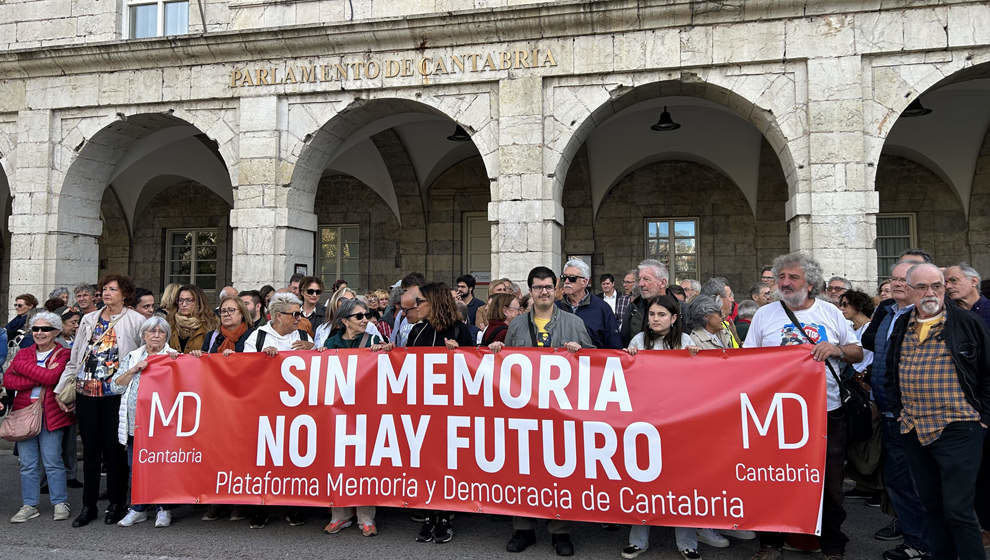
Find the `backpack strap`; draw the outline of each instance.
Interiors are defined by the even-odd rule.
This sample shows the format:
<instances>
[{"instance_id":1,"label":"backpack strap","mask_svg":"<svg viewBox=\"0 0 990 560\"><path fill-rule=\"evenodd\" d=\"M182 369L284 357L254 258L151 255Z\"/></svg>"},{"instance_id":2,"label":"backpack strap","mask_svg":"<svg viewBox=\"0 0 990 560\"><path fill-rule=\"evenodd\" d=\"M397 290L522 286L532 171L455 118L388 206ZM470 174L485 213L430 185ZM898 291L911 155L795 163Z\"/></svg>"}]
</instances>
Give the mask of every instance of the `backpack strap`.
<instances>
[{"instance_id":1,"label":"backpack strap","mask_svg":"<svg viewBox=\"0 0 990 560\"><path fill-rule=\"evenodd\" d=\"M309 342L309 337L308 332L302 329L299 329L298 331L300 338L300 340Z\"/></svg>"},{"instance_id":2,"label":"backpack strap","mask_svg":"<svg viewBox=\"0 0 990 560\"><path fill-rule=\"evenodd\" d=\"M807 340L809 344L815 344L804 330L803 325L796 317L792 310L781 300L780 303L788 317L797 328L803 337ZM839 387L841 388L842 383L840 378L836 373L832 365L828 359L826 359L825 364Z\"/></svg>"},{"instance_id":3,"label":"backpack strap","mask_svg":"<svg viewBox=\"0 0 990 560\"><path fill-rule=\"evenodd\" d=\"M264 342L268 333L264 330L259 328L256 340L255 346L258 351L262 351L264 347Z\"/></svg>"}]
</instances>

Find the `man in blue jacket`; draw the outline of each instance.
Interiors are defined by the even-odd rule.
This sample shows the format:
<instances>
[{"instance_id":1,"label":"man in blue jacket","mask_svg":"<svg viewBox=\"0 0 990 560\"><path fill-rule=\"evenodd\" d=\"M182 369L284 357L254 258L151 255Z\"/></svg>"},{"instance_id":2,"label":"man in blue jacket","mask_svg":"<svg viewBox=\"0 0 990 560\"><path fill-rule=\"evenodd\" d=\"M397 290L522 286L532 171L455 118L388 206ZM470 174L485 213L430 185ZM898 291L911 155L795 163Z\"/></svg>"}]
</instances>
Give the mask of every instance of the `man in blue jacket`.
<instances>
[{"instance_id":1,"label":"man in blue jacket","mask_svg":"<svg viewBox=\"0 0 990 560\"><path fill-rule=\"evenodd\" d=\"M561 278L563 282L563 298L557 302L557 306L562 310L576 314L582 320L593 343L596 348L621 349L622 343L619 332L618 321L610 306L600 298L594 297L587 288L590 280L591 274L589 265L580 259L571 259L565 264Z\"/></svg>"}]
</instances>

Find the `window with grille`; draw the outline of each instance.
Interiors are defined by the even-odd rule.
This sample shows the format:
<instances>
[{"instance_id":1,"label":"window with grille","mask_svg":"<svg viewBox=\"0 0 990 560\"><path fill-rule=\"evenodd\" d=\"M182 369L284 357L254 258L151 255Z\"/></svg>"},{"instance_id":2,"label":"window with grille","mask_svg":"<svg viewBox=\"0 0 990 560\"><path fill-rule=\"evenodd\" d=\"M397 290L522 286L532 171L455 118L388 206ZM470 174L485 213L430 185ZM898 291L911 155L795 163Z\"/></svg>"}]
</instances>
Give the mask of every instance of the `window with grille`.
<instances>
[{"instance_id":1,"label":"window with grille","mask_svg":"<svg viewBox=\"0 0 990 560\"><path fill-rule=\"evenodd\" d=\"M350 288L358 290L360 286L360 228L356 225L323 225L318 228L318 239L316 273L322 280L325 286L331 286L338 279L344 279Z\"/></svg>"},{"instance_id":2,"label":"window with grille","mask_svg":"<svg viewBox=\"0 0 990 560\"><path fill-rule=\"evenodd\" d=\"M157 0L126 0L126 14L124 18L124 37L133 39L185 34L188 33L188 24L189 4L187 0L179 1Z\"/></svg>"},{"instance_id":3,"label":"window with grille","mask_svg":"<svg viewBox=\"0 0 990 560\"><path fill-rule=\"evenodd\" d=\"M890 270L897 261L900 254L905 250L917 246L915 219L915 214L878 214L876 220L877 237L876 242L876 247L878 262L878 276L881 281L889 277Z\"/></svg>"},{"instance_id":4,"label":"window with grille","mask_svg":"<svg viewBox=\"0 0 990 560\"><path fill-rule=\"evenodd\" d=\"M678 282L683 279L698 278L699 249L698 230L698 218L678 218L670 219L648 218L645 224L645 258L652 258L664 263L670 272L672 282Z\"/></svg>"},{"instance_id":5,"label":"window with grille","mask_svg":"<svg viewBox=\"0 0 990 560\"><path fill-rule=\"evenodd\" d=\"M217 229L178 230L166 230L167 245L166 250L166 283L191 284L198 286L211 296L215 293L217 286Z\"/></svg>"}]
</instances>

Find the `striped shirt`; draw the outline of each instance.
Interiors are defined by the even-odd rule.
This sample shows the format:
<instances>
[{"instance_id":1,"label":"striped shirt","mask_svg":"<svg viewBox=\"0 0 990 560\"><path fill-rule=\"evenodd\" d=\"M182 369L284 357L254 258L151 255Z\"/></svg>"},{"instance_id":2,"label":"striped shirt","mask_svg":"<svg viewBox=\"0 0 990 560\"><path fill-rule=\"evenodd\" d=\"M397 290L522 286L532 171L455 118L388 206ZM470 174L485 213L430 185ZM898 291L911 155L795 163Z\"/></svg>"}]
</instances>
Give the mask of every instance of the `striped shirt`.
<instances>
[{"instance_id":1,"label":"striped shirt","mask_svg":"<svg viewBox=\"0 0 990 560\"><path fill-rule=\"evenodd\" d=\"M914 312L909 321L901 349L899 372L903 408L900 419L900 430L903 435L916 429L919 442L923 445L928 445L939 438L944 428L950 423L960 421L980 421L980 415L969 403L960 385L952 357L942 335L945 323L944 313L930 324L926 337L922 341L919 335L923 328Z\"/></svg>"}]
</instances>

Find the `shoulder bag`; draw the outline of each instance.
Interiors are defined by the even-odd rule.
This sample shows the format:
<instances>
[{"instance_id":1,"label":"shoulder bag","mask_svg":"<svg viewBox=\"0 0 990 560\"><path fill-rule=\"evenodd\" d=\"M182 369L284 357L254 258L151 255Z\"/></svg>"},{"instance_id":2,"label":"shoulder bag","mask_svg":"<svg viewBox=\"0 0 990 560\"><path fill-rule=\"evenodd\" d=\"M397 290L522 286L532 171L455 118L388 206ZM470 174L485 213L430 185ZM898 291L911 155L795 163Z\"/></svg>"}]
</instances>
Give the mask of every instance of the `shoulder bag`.
<instances>
[{"instance_id":1,"label":"shoulder bag","mask_svg":"<svg viewBox=\"0 0 990 560\"><path fill-rule=\"evenodd\" d=\"M836 372L829 361L825 359L825 365L835 380L840 390L840 399L846 422L848 443L863 441L869 439L873 433L872 408L868 392L852 377L843 380ZM782 300L780 303L788 317L799 330L802 335L810 344L814 344L793 312Z\"/></svg>"},{"instance_id":2,"label":"shoulder bag","mask_svg":"<svg viewBox=\"0 0 990 560\"><path fill-rule=\"evenodd\" d=\"M11 412L0 425L0 438L13 442L18 442L33 438L39 435L42 428L43 418L43 404L49 390L42 390L39 398L31 402L28 406ZM45 366L47 367L57 351L57 347L51 353L46 360Z\"/></svg>"}]
</instances>

